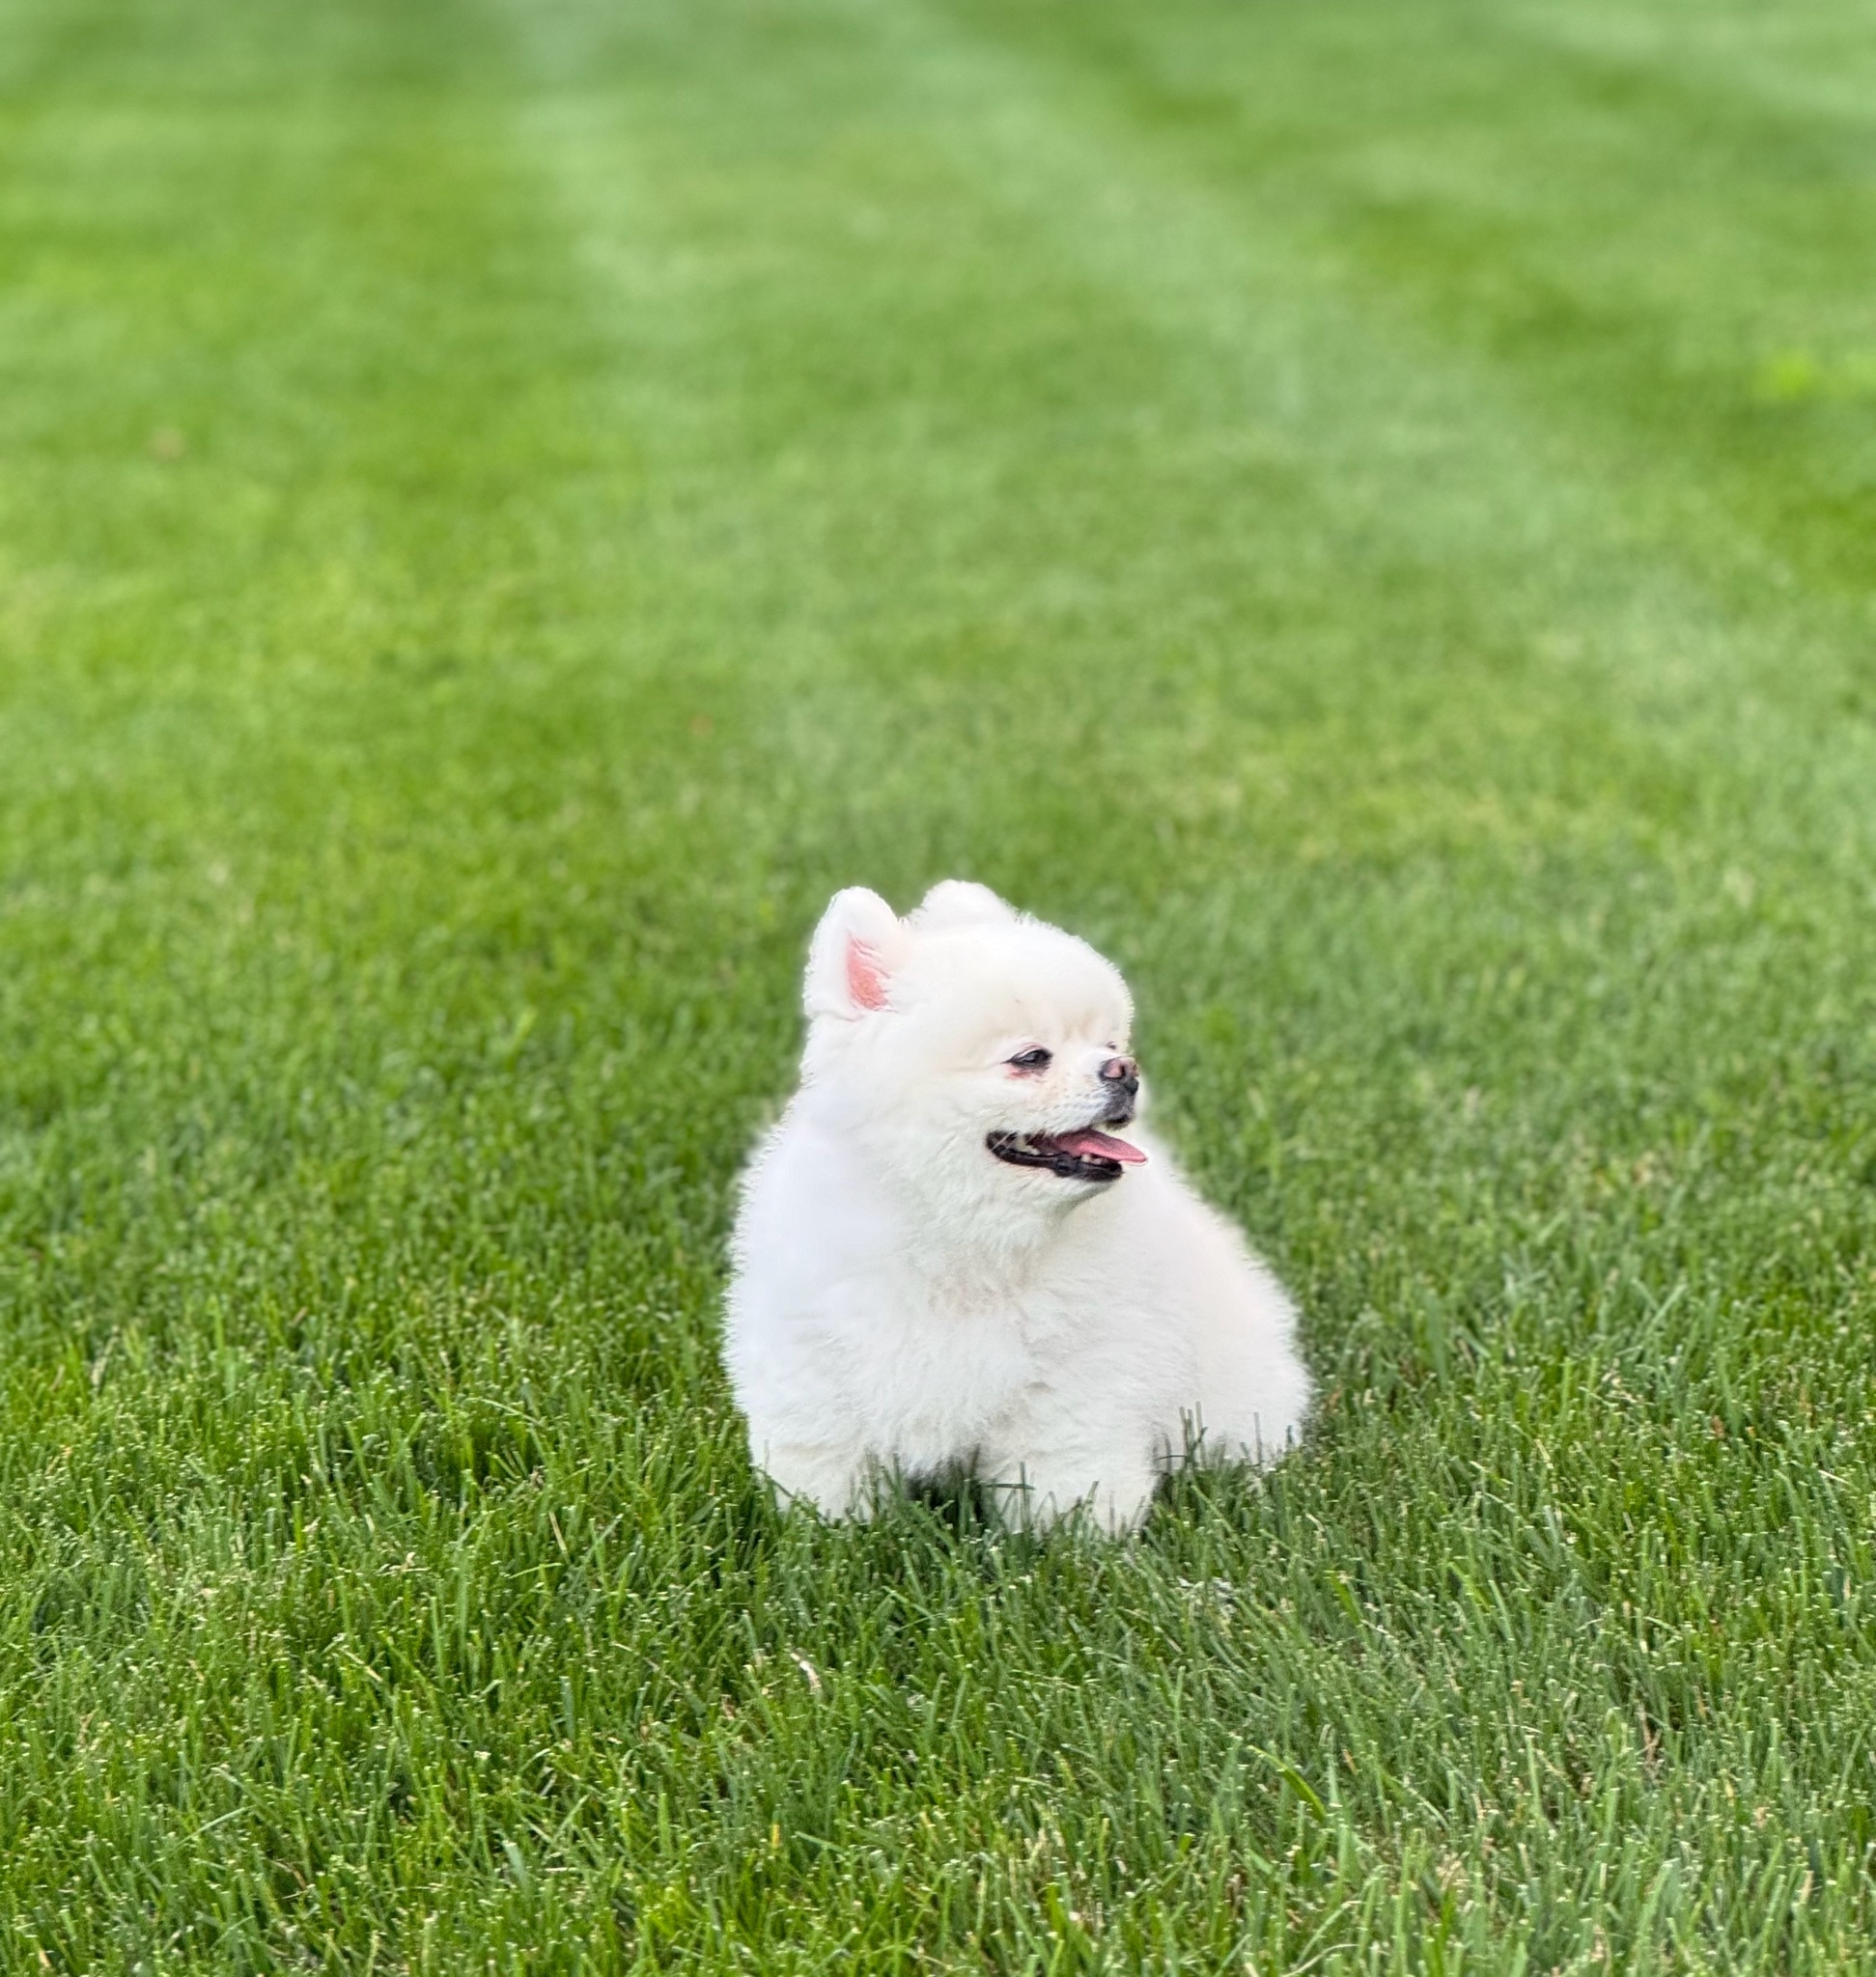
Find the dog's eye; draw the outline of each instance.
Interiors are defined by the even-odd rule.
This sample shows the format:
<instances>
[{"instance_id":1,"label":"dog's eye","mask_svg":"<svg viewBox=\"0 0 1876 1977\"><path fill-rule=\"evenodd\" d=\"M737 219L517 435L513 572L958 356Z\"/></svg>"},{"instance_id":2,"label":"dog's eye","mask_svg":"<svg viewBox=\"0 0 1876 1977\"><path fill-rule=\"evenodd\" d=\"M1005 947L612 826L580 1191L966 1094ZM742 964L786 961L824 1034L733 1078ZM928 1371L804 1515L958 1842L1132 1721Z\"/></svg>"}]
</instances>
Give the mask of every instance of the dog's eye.
<instances>
[{"instance_id":1,"label":"dog's eye","mask_svg":"<svg viewBox=\"0 0 1876 1977\"><path fill-rule=\"evenodd\" d=\"M1011 1067L1022 1071L1039 1072L1047 1069L1052 1060L1052 1053L1047 1048L1036 1046L1024 1050L1008 1060Z\"/></svg>"}]
</instances>

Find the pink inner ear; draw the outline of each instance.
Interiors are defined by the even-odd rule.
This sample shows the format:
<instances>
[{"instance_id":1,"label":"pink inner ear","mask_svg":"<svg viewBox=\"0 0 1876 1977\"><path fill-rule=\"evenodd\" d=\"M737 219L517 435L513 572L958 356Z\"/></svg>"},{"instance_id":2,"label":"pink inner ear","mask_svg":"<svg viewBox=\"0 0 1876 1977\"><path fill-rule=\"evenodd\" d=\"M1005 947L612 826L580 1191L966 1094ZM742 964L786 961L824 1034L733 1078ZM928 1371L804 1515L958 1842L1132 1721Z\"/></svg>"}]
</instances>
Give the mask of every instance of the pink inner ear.
<instances>
[{"instance_id":1,"label":"pink inner ear","mask_svg":"<svg viewBox=\"0 0 1876 1977\"><path fill-rule=\"evenodd\" d=\"M858 939L850 938L847 950L847 977L850 993L856 1006L869 1010L880 1010L887 1004L885 976L876 950Z\"/></svg>"}]
</instances>

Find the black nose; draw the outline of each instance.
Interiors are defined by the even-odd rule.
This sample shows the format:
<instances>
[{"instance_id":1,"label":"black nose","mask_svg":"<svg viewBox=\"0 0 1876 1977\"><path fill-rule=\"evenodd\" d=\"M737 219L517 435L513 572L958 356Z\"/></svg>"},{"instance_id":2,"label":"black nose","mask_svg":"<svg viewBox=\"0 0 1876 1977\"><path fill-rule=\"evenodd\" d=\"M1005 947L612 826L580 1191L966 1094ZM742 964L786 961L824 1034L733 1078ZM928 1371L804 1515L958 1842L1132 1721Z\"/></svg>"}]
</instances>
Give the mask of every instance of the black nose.
<instances>
[{"instance_id":1,"label":"black nose","mask_svg":"<svg viewBox=\"0 0 1876 1977\"><path fill-rule=\"evenodd\" d=\"M1137 1062L1130 1057L1116 1055L1105 1061L1099 1074L1103 1082L1115 1088L1131 1099L1137 1093L1140 1082Z\"/></svg>"}]
</instances>

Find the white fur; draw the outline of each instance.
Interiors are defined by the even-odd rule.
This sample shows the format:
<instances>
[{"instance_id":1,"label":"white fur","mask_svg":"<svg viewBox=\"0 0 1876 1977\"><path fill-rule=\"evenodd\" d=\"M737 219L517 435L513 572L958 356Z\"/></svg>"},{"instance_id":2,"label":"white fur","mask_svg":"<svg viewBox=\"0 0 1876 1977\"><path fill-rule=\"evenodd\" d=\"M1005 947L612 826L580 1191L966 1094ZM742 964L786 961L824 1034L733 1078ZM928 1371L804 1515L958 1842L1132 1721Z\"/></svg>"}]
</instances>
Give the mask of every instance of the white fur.
<instances>
[{"instance_id":1,"label":"white fur","mask_svg":"<svg viewBox=\"0 0 1876 1977\"><path fill-rule=\"evenodd\" d=\"M967 1466L988 1483L1026 1491L1011 1507L1045 1523L1085 1500L1108 1528L1129 1528L1146 1513L1158 1477L1201 1434L1204 1451L1265 1461L1281 1454L1302 1423L1309 1395L1287 1296L1233 1228L1190 1192L1161 1144L1131 1127L1115 1128L1150 1156L1106 1183L1002 1163L985 1146L992 1131L1062 1132L1093 1123L1110 1098L1098 1067L1128 1046L1132 1003L1118 971L1079 939L1015 912L986 888L949 880L903 921L873 892L838 893L815 933L803 989L809 1024L800 1089L744 1175L728 1304L727 1359L756 1462L782 1490L835 1514L864 1514L881 1478ZM1007 1060L1034 1044L1055 1053L1046 1073L1013 1072Z\"/></svg>"}]
</instances>

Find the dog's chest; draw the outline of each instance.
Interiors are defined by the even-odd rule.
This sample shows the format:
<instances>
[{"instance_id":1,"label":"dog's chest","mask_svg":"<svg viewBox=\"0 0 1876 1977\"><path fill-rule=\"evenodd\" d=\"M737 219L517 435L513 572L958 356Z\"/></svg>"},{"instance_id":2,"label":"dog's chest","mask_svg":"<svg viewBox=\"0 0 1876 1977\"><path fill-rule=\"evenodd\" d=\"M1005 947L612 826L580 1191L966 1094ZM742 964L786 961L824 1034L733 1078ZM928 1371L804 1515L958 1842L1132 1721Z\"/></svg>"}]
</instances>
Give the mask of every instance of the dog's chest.
<instances>
[{"instance_id":1,"label":"dog's chest","mask_svg":"<svg viewBox=\"0 0 1876 1977\"><path fill-rule=\"evenodd\" d=\"M921 1285L922 1296L903 1285L888 1323L876 1330L850 1365L850 1390L870 1421L882 1452L910 1473L969 1460L986 1437L1008 1427L1050 1378L1047 1317L1017 1295L989 1300L948 1298Z\"/></svg>"}]
</instances>

